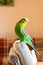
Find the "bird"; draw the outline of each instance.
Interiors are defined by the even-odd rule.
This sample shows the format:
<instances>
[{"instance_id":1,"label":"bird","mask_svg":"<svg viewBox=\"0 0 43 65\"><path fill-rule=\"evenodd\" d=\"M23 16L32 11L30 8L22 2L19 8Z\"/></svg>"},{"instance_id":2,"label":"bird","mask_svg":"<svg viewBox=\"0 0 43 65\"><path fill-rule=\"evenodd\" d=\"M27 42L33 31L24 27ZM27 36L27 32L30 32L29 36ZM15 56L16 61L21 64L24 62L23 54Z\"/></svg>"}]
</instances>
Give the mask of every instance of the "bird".
<instances>
[{"instance_id":1,"label":"bird","mask_svg":"<svg viewBox=\"0 0 43 65\"><path fill-rule=\"evenodd\" d=\"M43 58L39 52L38 48L33 44L35 43L31 37L27 32L25 28L26 24L27 25L29 21L27 18L23 18L19 20L15 26L15 29L14 29L17 36L19 37L20 41L29 45L33 48L35 52L37 52L41 59L42 61L43 59Z\"/></svg>"}]
</instances>

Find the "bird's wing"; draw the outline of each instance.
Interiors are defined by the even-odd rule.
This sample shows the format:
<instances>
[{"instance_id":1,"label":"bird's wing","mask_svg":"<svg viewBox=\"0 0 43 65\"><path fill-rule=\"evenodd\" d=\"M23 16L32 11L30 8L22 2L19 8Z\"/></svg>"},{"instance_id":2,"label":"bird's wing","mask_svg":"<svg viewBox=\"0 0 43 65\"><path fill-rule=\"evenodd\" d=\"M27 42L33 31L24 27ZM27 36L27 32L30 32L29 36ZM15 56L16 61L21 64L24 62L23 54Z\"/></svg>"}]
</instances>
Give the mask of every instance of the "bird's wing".
<instances>
[{"instance_id":1,"label":"bird's wing","mask_svg":"<svg viewBox=\"0 0 43 65\"><path fill-rule=\"evenodd\" d=\"M33 41L33 40L24 28L22 31L22 34L30 38L31 41Z\"/></svg>"}]
</instances>

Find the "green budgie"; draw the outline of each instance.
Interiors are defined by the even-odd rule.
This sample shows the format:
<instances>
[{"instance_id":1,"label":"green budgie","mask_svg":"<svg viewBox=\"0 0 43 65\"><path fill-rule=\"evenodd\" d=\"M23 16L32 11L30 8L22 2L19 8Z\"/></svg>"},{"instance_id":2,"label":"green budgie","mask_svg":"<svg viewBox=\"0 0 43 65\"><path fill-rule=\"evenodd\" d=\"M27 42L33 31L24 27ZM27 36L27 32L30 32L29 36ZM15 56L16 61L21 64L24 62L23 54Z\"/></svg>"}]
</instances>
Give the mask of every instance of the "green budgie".
<instances>
[{"instance_id":1,"label":"green budgie","mask_svg":"<svg viewBox=\"0 0 43 65\"><path fill-rule=\"evenodd\" d=\"M23 18L19 21L18 22L15 27L15 32L18 37L19 37L20 41L28 44L38 53L41 59L43 59L38 50L36 46L34 45L34 41L33 40L29 35L25 29L26 24L28 23L28 19L27 18Z\"/></svg>"}]
</instances>

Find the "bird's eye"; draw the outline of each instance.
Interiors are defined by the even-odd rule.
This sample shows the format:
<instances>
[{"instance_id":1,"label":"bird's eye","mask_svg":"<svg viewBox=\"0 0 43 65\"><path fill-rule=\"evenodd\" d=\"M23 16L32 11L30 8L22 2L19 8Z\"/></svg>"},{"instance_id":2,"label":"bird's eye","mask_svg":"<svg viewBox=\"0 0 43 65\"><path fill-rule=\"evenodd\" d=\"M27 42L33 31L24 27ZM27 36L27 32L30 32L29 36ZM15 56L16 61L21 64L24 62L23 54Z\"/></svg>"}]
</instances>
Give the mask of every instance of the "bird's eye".
<instances>
[{"instance_id":1,"label":"bird's eye","mask_svg":"<svg viewBox=\"0 0 43 65\"><path fill-rule=\"evenodd\" d=\"M21 22L24 23L24 22L25 21Z\"/></svg>"}]
</instances>

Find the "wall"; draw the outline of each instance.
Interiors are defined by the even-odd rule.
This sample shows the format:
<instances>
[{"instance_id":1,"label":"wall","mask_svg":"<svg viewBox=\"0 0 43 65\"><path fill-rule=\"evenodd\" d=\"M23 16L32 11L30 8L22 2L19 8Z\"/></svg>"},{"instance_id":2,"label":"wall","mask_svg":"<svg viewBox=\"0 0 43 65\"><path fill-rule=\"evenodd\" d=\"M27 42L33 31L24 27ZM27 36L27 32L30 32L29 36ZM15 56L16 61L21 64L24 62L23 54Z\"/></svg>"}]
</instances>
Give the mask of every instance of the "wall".
<instances>
[{"instance_id":1,"label":"wall","mask_svg":"<svg viewBox=\"0 0 43 65\"><path fill-rule=\"evenodd\" d=\"M30 22L29 23L26 27L27 30L30 35L30 36L35 37L43 37L43 0L14 0L14 4L16 4L12 7L8 6L0 6L0 37L15 37L16 39L16 36L14 32L14 27L15 25L18 21L20 19L23 17L27 17L28 18Z\"/></svg>"}]
</instances>

